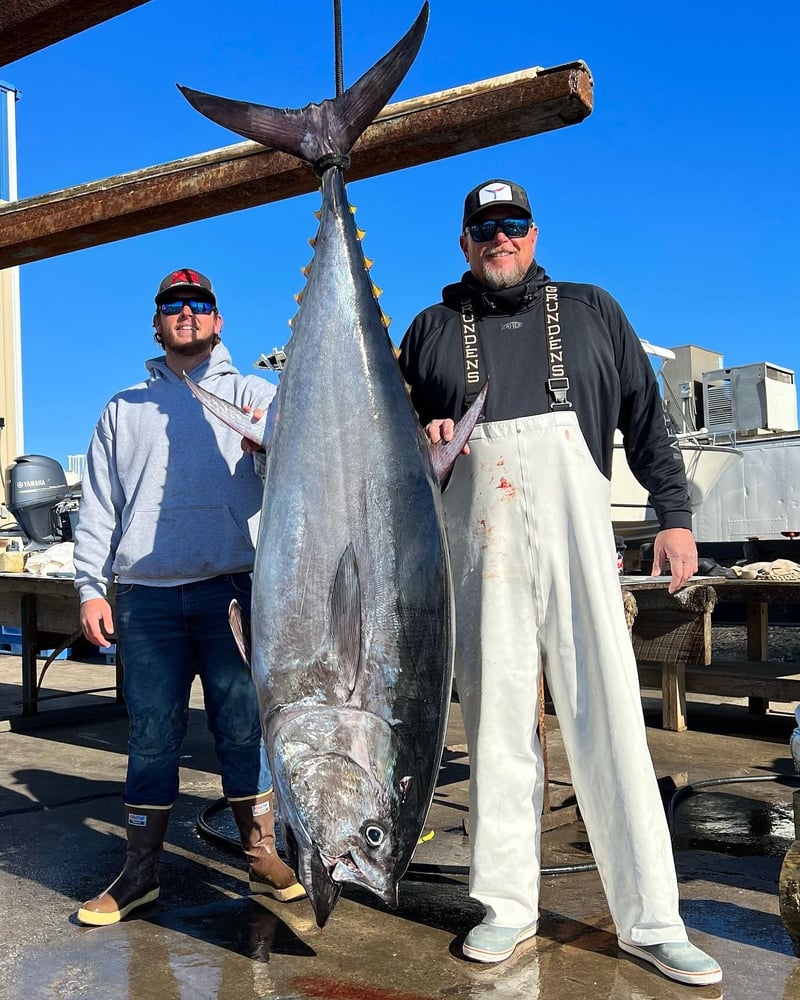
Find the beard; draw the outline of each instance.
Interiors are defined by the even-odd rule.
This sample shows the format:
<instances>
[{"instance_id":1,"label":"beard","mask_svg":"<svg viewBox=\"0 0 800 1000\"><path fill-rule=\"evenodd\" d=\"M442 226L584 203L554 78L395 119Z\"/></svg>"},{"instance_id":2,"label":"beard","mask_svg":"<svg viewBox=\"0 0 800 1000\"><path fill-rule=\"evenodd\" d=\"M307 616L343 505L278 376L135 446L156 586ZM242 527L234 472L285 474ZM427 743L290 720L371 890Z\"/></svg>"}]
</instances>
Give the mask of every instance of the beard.
<instances>
[{"instance_id":1,"label":"beard","mask_svg":"<svg viewBox=\"0 0 800 1000\"><path fill-rule=\"evenodd\" d=\"M197 337L188 341L184 341L170 334L165 334L162 330L162 346L177 355L189 358L194 357L208 352L220 340L215 333L211 338L206 337L202 338Z\"/></svg>"},{"instance_id":2,"label":"beard","mask_svg":"<svg viewBox=\"0 0 800 1000\"><path fill-rule=\"evenodd\" d=\"M520 261L516 261L512 269L494 267L491 260L481 260L479 267L479 276L481 281L492 290L499 290L516 286L522 282L527 271Z\"/></svg>"}]
</instances>

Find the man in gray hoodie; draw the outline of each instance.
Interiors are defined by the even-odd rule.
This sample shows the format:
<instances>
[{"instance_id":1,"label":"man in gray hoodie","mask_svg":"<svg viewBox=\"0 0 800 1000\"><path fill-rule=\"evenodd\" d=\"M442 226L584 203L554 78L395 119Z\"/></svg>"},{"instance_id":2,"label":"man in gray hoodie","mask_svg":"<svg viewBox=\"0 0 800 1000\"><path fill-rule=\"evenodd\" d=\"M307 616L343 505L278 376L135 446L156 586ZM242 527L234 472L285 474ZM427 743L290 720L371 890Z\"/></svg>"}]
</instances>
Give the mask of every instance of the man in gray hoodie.
<instances>
[{"instance_id":1,"label":"man in gray hoodie","mask_svg":"<svg viewBox=\"0 0 800 1000\"><path fill-rule=\"evenodd\" d=\"M81 600L81 626L88 641L107 646L114 632L124 667L124 690L130 721L128 764L124 795L128 853L123 871L108 888L79 908L78 919L91 925L112 924L160 895L157 867L172 806L179 788L179 755L187 727L190 690L196 675L202 680L206 712L220 766L223 790L230 804L249 863L250 888L284 901L303 896L305 891L275 851L272 781L261 733L255 688L230 631L226 613L232 598L248 608L256 536L263 486L255 467L259 456L245 453L238 435L208 414L182 383L184 371L214 394L248 411L266 410L275 394L274 386L257 376L242 376L219 338L223 323L211 281L195 269L183 268L164 276L155 297L154 335L165 354L147 362L148 380L114 395L103 411L89 447L75 542L76 587ZM115 580L117 585L113 615L106 593Z\"/></svg>"}]
</instances>

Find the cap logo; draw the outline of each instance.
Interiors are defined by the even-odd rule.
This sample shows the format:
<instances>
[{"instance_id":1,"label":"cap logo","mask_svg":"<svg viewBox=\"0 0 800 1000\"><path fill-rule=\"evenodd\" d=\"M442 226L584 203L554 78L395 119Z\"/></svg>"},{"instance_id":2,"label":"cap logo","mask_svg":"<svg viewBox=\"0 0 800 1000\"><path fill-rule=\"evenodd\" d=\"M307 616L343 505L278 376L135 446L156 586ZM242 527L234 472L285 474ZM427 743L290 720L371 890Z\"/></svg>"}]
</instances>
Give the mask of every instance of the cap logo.
<instances>
[{"instance_id":1,"label":"cap logo","mask_svg":"<svg viewBox=\"0 0 800 1000\"><path fill-rule=\"evenodd\" d=\"M513 201L513 196L510 185L503 183L493 183L481 188L478 194L478 201L481 206L498 201Z\"/></svg>"},{"instance_id":2,"label":"cap logo","mask_svg":"<svg viewBox=\"0 0 800 1000\"><path fill-rule=\"evenodd\" d=\"M201 284L200 283L198 272L187 269L183 269L172 273L170 280L170 285L181 283Z\"/></svg>"}]
</instances>

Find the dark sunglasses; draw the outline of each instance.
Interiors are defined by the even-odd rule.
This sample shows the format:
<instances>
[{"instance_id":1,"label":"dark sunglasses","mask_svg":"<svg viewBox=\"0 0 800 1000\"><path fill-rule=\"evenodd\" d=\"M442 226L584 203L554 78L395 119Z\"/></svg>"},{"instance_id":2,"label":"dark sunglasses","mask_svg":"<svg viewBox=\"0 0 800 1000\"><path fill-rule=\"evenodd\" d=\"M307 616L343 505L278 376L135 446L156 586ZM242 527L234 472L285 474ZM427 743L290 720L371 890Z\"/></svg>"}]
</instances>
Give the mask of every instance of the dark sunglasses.
<instances>
[{"instance_id":1,"label":"dark sunglasses","mask_svg":"<svg viewBox=\"0 0 800 1000\"><path fill-rule=\"evenodd\" d=\"M470 225L467 228L474 242L480 243L489 241L495 238L499 229L510 239L522 238L527 235L533 223L532 219L521 219L507 218L505 219L488 219L478 223Z\"/></svg>"},{"instance_id":2,"label":"dark sunglasses","mask_svg":"<svg viewBox=\"0 0 800 1000\"><path fill-rule=\"evenodd\" d=\"M193 314L209 315L214 311L215 307L211 302L201 300L189 299L183 299L181 300L173 300L162 303L158 307L160 312L165 315L177 315L183 310L184 306L188 306Z\"/></svg>"}]
</instances>

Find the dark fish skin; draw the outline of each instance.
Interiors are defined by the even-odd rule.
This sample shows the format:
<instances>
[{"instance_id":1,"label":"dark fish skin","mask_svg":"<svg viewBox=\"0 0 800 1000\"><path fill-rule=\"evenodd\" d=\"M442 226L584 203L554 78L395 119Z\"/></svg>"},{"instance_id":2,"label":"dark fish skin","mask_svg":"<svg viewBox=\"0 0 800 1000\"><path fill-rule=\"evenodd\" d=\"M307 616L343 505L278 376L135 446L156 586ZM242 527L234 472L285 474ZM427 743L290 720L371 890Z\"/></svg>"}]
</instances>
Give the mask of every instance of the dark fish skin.
<instances>
[{"instance_id":1,"label":"dark fish skin","mask_svg":"<svg viewBox=\"0 0 800 1000\"><path fill-rule=\"evenodd\" d=\"M411 860L433 796L445 733L452 677L453 617L449 566L441 513L440 484L477 420L482 399L459 426L457 437L447 449L431 448L411 406L368 272L342 175L350 148L389 98L416 56L427 22L427 3L407 35L348 91L335 100L289 112L181 90L199 111L241 134L309 161L321 176L322 206L314 256L296 317L278 392L270 414L266 483L253 577L250 646L252 667L287 846L322 927L346 882L363 886L391 906L397 906L397 887ZM231 425L253 437L253 424L228 411ZM240 648L248 645L238 625Z\"/></svg>"}]
</instances>

